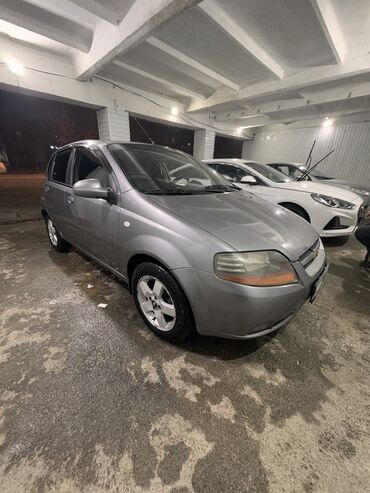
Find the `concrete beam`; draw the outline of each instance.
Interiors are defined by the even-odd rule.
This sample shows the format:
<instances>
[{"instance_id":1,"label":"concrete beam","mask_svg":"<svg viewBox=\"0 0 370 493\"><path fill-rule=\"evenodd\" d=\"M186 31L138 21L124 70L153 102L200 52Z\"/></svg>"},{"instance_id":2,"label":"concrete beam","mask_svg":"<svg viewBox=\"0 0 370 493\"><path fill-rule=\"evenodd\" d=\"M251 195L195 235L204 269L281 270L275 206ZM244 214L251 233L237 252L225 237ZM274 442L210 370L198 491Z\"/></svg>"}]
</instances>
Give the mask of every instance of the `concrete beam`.
<instances>
[{"instance_id":1,"label":"concrete beam","mask_svg":"<svg viewBox=\"0 0 370 493\"><path fill-rule=\"evenodd\" d=\"M357 82L352 81L352 83L334 88L325 88L320 91L315 87L315 91L310 92L309 87L305 93L305 98L299 99L291 99L271 101L264 102L253 105L247 110L241 110L225 112L217 112L213 114L215 121L222 122L230 121L241 126L247 125L250 126L255 122L259 123L260 120L267 116L272 117L276 120L279 119L279 114L283 114L288 111L303 110L302 114L310 108L318 106L324 108L327 104L355 101L359 98L370 97L370 81L365 81Z\"/></svg>"},{"instance_id":2,"label":"concrete beam","mask_svg":"<svg viewBox=\"0 0 370 493\"><path fill-rule=\"evenodd\" d=\"M229 91L226 87L216 91L208 98L204 101L192 101L187 111L190 112L203 112L206 110L216 110L219 108L222 112L222 107L225 103L230 107L231 103L237 105L246 103L250 104L249 100L257 97L260 99L267 96L276 95L277 99L286 92L290 90L300 91L310 86L319 84L341 80L355 76L370 73L370 67L368 61L368 57L364 56L347 60L342 65L324 66L316 67L300 71L281 80L259 82L241 90L236 94Z\"/></svg>"},{"instance_id":3,"label":"concrete beam","mask_svg":"<svg viewBox=\"0 0 370 493\"><path fill-rule=\"evenodd\" d=\"M109 22L114 25L118 25L121 23L125 16L132 6L135 0L120 0L118 9L113 9L106 5L103 1L95 0L70 0L75 4L93 14Z\"/></svg>"},{"instance_id":4,"label":"concrete beam","mask_svg":"<svg viewBox=\"0 0 370 493\"><path fill-rule=\"evenodd\" d=\"M75 59L76 75L79 80L86 80L92 75L112 61L118 56L141 43L163 24L167 22L172 18L178 15L196 5L201 0L150 0L136 0L132 7L118 27L113 26L109 23L105 21L101 21L96 27L93 41L91 49L88 54L76 54Z\"/></svg>"},{"instance_id":5,"label":"concrete beam","mask_svg":"<svg viewBox=\"0 0 370 493\"><path fill-rule=\"evenodd\" d=\"M231 38L261 65L275 76L281 80L284 76L284 69L274 60L272 56L263 49L249 34L232 19L225 8L209 0L205 0L198 6L202 11L214 24Z\"/></svg>"},{"instance_id":6,"label":"concrete beam","mask_svg":"<svg viewBox=\"0 0 370 493\"><path fill-rule=\"evenodd\" d=\"M117 66L134 73L159 83L178 93L183 94L199 99L206 99L203 95L192 91L182 86L180 86L168 80L141 69L133 66L125 62L119 61L121 60L117 60L112 63Z\"/></svg>"},{"instance_id":7,"label":"concrete beam","mask_svg":"<svg viewBox=\"0 0 370 493\"><path fill-rule=\"evenodd\" d=\"M346 55L346 47L344 38L336 16L335 8L330 0L310 0L321 26L335 58L338 64L343 63Z\"/></svg>"},{"instance_id":8,"label":"concrete beam","mask_svg":"<svg viewBox=\"0 0 370 493\"><path fill-rule=\"evenodd\" d=\"M236 91L240 90L239 89L239 85L222 75L211 69L207 67L203 64L188 56L180 51L156 38L152 36L145 41L148 43L157 48L163 52L175 58L181 62L198 71L217 81L226 86Z\"/></svg>"},{"instance_id":9,"label":"concrete beam","mask_svg":"<svg viewBox=\"0 0 370 493\"><path fill-rule=\"evenodd\" d=\"M93 32L86 27L73 21L48 11L36 5L34 5L23 0L0 0L0 18L6 21L36 33L40 34L86 53L90 50L93 38Z\"/></svg>"}]
</instances>

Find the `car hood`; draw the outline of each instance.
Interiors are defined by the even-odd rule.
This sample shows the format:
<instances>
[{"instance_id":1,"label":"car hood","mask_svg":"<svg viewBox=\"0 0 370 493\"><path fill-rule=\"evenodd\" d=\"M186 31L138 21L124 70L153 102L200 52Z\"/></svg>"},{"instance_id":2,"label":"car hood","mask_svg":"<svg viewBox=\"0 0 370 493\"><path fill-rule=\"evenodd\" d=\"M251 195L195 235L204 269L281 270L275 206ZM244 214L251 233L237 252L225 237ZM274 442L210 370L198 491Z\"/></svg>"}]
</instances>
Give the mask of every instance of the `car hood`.
<instances>
[{"instance_id":1,"label":"car hood","mask_svg":"<svg viewBox=\"0 0 370 493\"><path fill-rule=\"evenodd\" d=\"M333 178L331 179L325 180L328 184L341 187L352 187L364 190L370 193L370 187L365 185L363 185L350 181L341 179Z\"/></svg>"},{"instance_id":2,"label":"car hood","mask_svg":"<svg viewBox=\"0 0 370 493\"><path fill-rule=\"evenodd\" d=\"M291 260L296 260L310 247L317 241L318 237L317 233L306 221L292 213L278 206L247 192L240 191L238 192L205 194L197 195L178 195L174 196L154 195L148 196L154 202L206 231L238 251L259 250L279 250Z\"/></svg>"},{"instance_id":3,"label":"car hood","mask_svg":"<svg viewBox=\"0 0 370 493\"><path fill-rule=\"evenodd\" d=\"M293 181L289 182L283 183L277 185L281 188L300 191L310 193L317 193L334 197L354 203L358 204L358 195L354 193L349 190L329 184L324 183L315 181Z\"/></svg>"}]
</instances>

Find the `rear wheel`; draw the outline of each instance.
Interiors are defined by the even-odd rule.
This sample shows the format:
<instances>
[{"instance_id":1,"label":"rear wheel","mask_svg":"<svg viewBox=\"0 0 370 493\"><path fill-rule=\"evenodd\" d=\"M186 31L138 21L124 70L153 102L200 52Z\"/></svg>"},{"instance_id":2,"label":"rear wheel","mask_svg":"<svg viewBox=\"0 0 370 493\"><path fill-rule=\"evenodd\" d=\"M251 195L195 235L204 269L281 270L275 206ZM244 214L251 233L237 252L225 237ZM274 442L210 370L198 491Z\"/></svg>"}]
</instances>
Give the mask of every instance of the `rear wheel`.
<instances>
[{"instance_id":1,"label":"rear wheel","mask_svg":"<svg viewBox=\"0 0 370 493\"><path fill-rule=\"evenodd\" d=\"M308 222L310 222L310 219L308 213L301 207L295 204L292 204L288 203L286 204L279 204L283 207L287 209L296 214L304 219Z\"/></svg>"},{"instance_id":2,"label":"rear wheel","mask_svg":"<svg viewBox=\"0 0 370 493\"><path fill-rule=\"evenodd\" d=\"M46 216L45 220L46 226L47 231L50 242L54 249L58 251L59 252L68 252L72 245L61 237L52 220L49 216Z\"/></svg>"},{"instance_id":3,"label":"rear wheel","mask_svg":"<svg viewBox=\"0 0 370 493\"><path fill-rule=\"evenodd\" d=\"M190 306L186 297L182 289L172 275L160 266L151 262L144 262L135 269L132 279L132 291L136 306L142 318L148 327L157 335L164 339L172 342L182 340L191 335L194 331L194 322Z\"/></svg>"}]
</instances>

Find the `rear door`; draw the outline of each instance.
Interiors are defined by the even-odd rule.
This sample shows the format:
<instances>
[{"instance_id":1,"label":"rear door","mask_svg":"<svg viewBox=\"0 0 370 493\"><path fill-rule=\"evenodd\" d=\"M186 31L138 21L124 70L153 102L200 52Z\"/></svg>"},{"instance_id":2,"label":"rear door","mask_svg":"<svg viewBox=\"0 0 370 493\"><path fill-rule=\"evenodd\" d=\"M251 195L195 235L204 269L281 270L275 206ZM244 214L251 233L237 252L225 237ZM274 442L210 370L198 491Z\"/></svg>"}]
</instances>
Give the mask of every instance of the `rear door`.
<instances>
[{"instance_id":1,"label":"rear door","mask_svg":"<svg viewBox=\"0 0 370 493\"><path fill-rule=\"evenodd\" d=\"M72 160L71 161L72 148L71 148L58 152L53 158L48 168L44 191L45 206L48 214L53 220L58 230L64 235L66 232L66 220L65 197L66 190L71 190L71 185L69 177Z\"/></svg>"},{"instance_id":2,"label":"rear door","mask_svg":"<svg viewBox=\"0 0 370 493\"><path fill-rule=\"evenodd\" d=\"M117 204L118 198L118 185L112 170L99 149L91 147L77 147L74 153L73 164L71 172L71 179L72 185L81 180L94 178L99 180L104 188L112 188L114 200L110 202L104 199L87 198L75 196L71 187L66 194L66 210L68 238L75 244L101 261L118 270L117 259L119 259L118 250L118 227L120 208Z\"/></svg>"}]
</instances>

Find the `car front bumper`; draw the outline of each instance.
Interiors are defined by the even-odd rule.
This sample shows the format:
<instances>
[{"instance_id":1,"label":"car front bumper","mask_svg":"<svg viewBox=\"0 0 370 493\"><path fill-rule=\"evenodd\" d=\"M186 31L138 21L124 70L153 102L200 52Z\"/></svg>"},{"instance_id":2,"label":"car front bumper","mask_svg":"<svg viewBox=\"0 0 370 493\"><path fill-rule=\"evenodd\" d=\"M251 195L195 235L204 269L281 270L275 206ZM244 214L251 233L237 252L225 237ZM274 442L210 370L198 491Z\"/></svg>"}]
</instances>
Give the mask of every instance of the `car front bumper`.
<instances>
[{"instance_id":1,"label":"car front bumper","mask_svg":"<svg viewBox=\"0 0 370 493\"><path fill-rule=\"evenodd\" d=\"M363 201L359 196L355 203L355 209L350 210L331 208L321 205L321 214L312 221L312 225L318 232L321 237L329 237L348 236L354 233L360 220L360 214L363 213Z\"/></svg>"},{"instance_id":2,"label":"car front bumper","mask_svg":"<svg viewBox=\"0 0 370 493\"><path fill-rule=\"evenodd\" d=\"M173 271L183 288L188 298L192 308L198 332L203 335L237 339L248 339L258 337L274 331L287 324L311 296L315 284L323 273L325 269L326 263L324 251L321 247L317 258L305 269L298 261L293 264L300 280L297 284L273 287L255 287L238 284L219 279L215 274L190 268L180 269Z\"/></svg>"}]
</instances>

